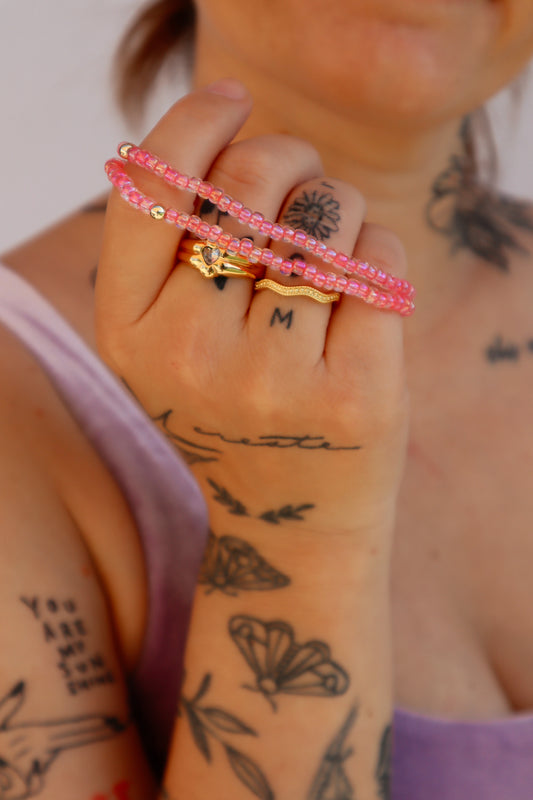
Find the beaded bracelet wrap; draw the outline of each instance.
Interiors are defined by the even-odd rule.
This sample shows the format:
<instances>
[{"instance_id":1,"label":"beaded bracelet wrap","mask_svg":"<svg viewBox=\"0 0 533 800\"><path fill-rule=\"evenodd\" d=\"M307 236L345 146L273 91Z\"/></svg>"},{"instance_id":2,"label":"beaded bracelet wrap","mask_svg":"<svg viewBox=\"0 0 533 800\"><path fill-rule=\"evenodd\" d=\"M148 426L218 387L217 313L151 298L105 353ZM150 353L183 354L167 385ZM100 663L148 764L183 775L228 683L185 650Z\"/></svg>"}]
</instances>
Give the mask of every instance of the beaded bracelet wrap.
<instances>
[{"instance_id":1,"label":"beaded bracelet wrap","mask_svg":"<svg viewBox=\"0 0 533 800\"><path fill-rule=\"evenodd\" d=\"M157 220L162 220L234 255L276 270L285 275L299 275L319 289L330 290L355 296L379 309L395 311L402 316L410 316L414 310L414 287L409 283L369 264L337 251L302 231L269 221L261 214L253 211L208 182L179 172L153 154L125 141L118 146L118 153L122 160L111 159L105 164L106 175L126 202ZM290 243L314 255L326 264L333 264L347 274L365 278L369 283L332 272L323 272L315 266L297 258L290 259L278 256L268 248L258 248L250 238L237 238L217 225L211 225L195 215L164 207L138 189L124 169L124 162L132 163L163 179L172 186L192 193L203 199L207 199L220 210L235 218L242 224L267 236L272 240Z\"/></svg>"}]
</instances>

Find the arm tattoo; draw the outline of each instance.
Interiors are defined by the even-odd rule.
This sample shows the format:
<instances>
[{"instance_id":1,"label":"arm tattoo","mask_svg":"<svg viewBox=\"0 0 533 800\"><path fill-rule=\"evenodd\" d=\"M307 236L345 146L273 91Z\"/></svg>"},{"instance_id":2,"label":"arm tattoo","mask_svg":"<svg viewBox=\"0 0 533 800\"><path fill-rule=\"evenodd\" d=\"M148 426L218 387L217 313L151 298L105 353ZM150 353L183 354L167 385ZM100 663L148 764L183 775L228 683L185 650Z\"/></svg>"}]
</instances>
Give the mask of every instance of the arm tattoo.
<instances>
[{"instance_id":1,"label":"arm tattoo","mask_svg":"<svg viewBox=\"0 0 533 800\"><path fill-rule=\"evenodd\" d=\"M255 675L255 686L244 685L243 687L261 693L270 704L273 710L278 710L272 696L279 694L291 694L322 697L333 697L346 693L350 683L348 675L342 667L331 659L329 646L322 641L312 640L300 645L295 642L293 629L288 623L278 620L264 622L250 616L238 615L232 617L229 622L229 634Z\"/></svg>"},{"instance_id":2,"label":"arm tattoo","mask_svg":"<svg viewBox=\"0 0 533 800\"><path fill-rule=\"evenodd\" d=\"M378 786L378 795L381 800L390 800L390 775L392 747L392 725L389 724L384 731L380 742L378 758L378 762L376 768L375 775Z\"/></svg>"},{"instance_id":3,"label":"arm tattoo","mask_svg":"<svg viewBox=\"0 0 533 800\"><path fill-rule=\"evenodd\" d=\"M114 674L108 667L104 658L99 652L89 649L89 633L85 622L79 615L75 601L71 598L61 601L49 596L45 601L37 596L29 597L22 596L20 601L29 608L41 626L44 640L54 649L58 657L57 666L61 672L69 694L74 696L84 691L115 682Z\"/></svg>"},{"instance_id":4,"label":"arm tattoo","mask_svg":"<svg viewBox=\"0 0 533 800\"><path fill-rule=\"evenodd\" d=\"M211 674L207 673L204 677L197 692L193 698L189 699L182 696L181 701L195 744L209 764L212 759L212 740L216 741L222 745L229 764L236 777L257 797L261 800L274 800L274 794L260 768L247 756L232 746L227 740L229 735L245 735L258 736L255 731L236 717L221 708L213 706L200 705L201 700L210 688L211 682Z\"/></svg>"},{"instance_id":5,"label":"arm tattoo","mask_svg":"<svg viewBox=\"0 0 533 800\"><path fill-rule=\"evenodd\" d=\"M219 462L219 456L223 451L196 443L184 438L173 432L168 427L168 420L173 411L170 409L155 417L151 417L152 421L161 425L166 436L178 450L188 465L193 465L199 463Z\"/></svg>"},{"instance_id":6,"label":"arm tattoo","mask_svg":"<svg viewBox=\"0 0 533 800\"><path fill-rule=\"evenodd\" d=\"M353 788L344 770L344 761L353 754L352 748L345 748L345 741L354 723L357 713L357 707L352 707L344 723L327 748L308 794L307 800L355 800Z\"/></svg>"},{"instance_id":7,"label":"arm tattoo","mask_svg":"<svg viewBox=\"0 0 533 800\"><path fill-rule=\"evenodd\" d=\"M341 216L339 212L340 205L331 192L324 192L320 190L305 191L293 201L283 216L283 221L292 227L303 231L319 240L329 239L332 233L338 233Z\"/></svg>"},{"instance_id":8,"label":"arm tattoo","mask_svg":"<svg viewBox=\"0 0 533 800\"><path fill-rule=\"evenodd\" d=\"M273 567L259 554L255 548L242 539L236 537L224 536L218 538L210 531L206 550L199 574L198 584L208 586L204 594L209 594L216 590L230 596L237 596L240 591L258 591L272 590L282 588L290 584L290 579Z\"/></svg>"},{"instance_id":9,"label":"arm tattoo","mask_svg":"<svg viewBox=\"0 0 533 800\"><path fill-rule=\"evenodd\" d=\"M466 117L461 125L460 134L464 152L451 156L448 166L435 180L426 211L426 217L430 227L451 239L451 254L462 248L469 250L503 271L508 271L510 251L527 252L516 237L516 227L533 232L533 211L530 204L500 194L477 180L472 155L469 151L469 141L472 137L470 117Z\"/></svg>"},{"instance_id":10,"label":"arm tattoo","mask_svg":"<svg viewBox=\"0 0 533 800\"><path fill-rule=\"evenodd\" d=\"M82 747L113 738L124 731L129 723L124 723L112 716L100 715L86 715L57 720L16 723L12 722L25 702L26 696L26 682L20 681L0 701L0 788L3 790L1 796L17 798L25 798L39 794L45 787L45 777L52 764L63 751Z\"/></svg>"},{"instance_id":11,"label":"arm tattoo","mask_svg":"<svg viewBox=\"0 0 533 800\"><path fill-rule=\"evenodd\" d=\"M281 524L281 520L303 520L302 512L315 508L314 504L307 503L296 506L290 504L285 505L278 509L270 509L258 515L256 517L268 523L277 525ZM212 486L216 493L213 497L214 500L227 507L229 513L236 516L252 516L245 506L238 500L233 497L227 489L219 485L211 479L207 478L208 483Z\"/></svg>"},{"instance_id":12,"label":"arm tattoo","mask_svg":"<svg viewBox=\"0 0 533 800\"><path fill-rule=\"evenodd\" d=\"M271 435L258 436L259 441L252 442L247 436L240 439L230 439L226 437L222 433L202 430L200 426L194 426L194 431L199 434L206 436L217 437L226 443L243 445L253 447L264 447L286 449L293 448L297 448L305 450L359 450L362 446L334 446L322 436L313 436L309 435L297 436Z\"/></svg>"}]
</instances>

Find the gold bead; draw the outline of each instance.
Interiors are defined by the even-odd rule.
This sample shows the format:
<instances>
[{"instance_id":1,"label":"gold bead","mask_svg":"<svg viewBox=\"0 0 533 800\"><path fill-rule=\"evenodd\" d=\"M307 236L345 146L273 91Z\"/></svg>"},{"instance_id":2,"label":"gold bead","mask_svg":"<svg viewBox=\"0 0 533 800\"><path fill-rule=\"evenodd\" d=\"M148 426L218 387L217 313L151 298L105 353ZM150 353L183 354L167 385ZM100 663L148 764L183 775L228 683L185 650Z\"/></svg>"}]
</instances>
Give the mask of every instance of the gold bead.
<instances>
[{"instance_id":1,"label":"gold bead","mask_svg":"<svg viewBox=\"0 0 533 800\"><path fill-rule=\"evenodd\" d=\"M163 219L166 212L165 208L159 205L153 205L150 210L150 214L153 219L159 220Z\"/></svg>"},{"instance_id":2,"label":"gold bead","mask_svg":"<svg viewBox=\"0 0 533 800\"><path fill-rule=\"evenodd\" d=\"M132 148L135 145L128 143L123 143L119 149L119 151L120 157L126 160L128 157L129 152Z\"/></svg>"}]
</instances>

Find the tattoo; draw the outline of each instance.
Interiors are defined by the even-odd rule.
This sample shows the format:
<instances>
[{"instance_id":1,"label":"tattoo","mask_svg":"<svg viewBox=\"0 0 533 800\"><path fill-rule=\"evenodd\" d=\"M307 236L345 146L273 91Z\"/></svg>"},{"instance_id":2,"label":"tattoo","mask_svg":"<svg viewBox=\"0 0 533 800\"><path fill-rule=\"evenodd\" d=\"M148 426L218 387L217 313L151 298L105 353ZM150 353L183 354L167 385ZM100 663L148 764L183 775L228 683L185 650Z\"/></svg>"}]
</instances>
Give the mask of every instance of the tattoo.
<instances>
[{"instance_id":1,"label":"tattoo","mask_svg":"<svg viewBox=\"0 0 533 800\"><path fill-rule=\"evenodd\" d=\"M278 509L265 511L256 517L269 523L279 525L281 520L304 520L301 512L315 508L315 505L307 503L298 506L286 505ZM215 489L216 493L213 497L214 500L227 507L229 513L238 516L252 516L244 505L230 494L228 490L215 483L212 479L207 478L208 483Z\"/></svg>"},{"instance_id":2,"label":"tattoo","mask_svg":"<svg viewBox=\"0 0 533 800\"><path fill-rule=\"evenodd\" d=\"M385 729L380 742L378 758L378 762L376 767L375 776L378 786L378 795L381 800L390 800L390 771L392 748L392 725L389 724Z\"/></svg>"},{"instance_id":3,"label":"tattoo","mask_svg":"<svg viewBox=\"0 0 533 800\"><path fill-rule=\"evenodd\" d=\"M188 440L169 430L168 425L168 420L173 411L170 409L155 417L151 417L152 421L161 425L165 434L175 446L185 460L187 464L192 465L198 463L208 463L219 461L218 455L223 453L223 451L198 444L198 443ZM189 448L194 448L203 452L197 452Z\"/></svg>"},{"instance_id":4,"label":"tattoo","mask_svg":"<svg viewBox=\"0 0 533 800\"><path fill-rule=\"evenodd\" d=\"M307 435L299 436L265 435L258 437L260 441L252 442L249 438L245 437L238 439L230 439L226 437L221 433L203 430L198 426L194 426L194 431L199 434L207 436L217 437L226 443L233 444L237 444L254 447L264 447L286 449L294 447L305 450L359 450L362 446L334 446L322 436L313 436Z\"/></svg>"},{"instance_id":5,"label":"tattoo","mask_svg":"<svg viewBox=\"0 0 533 800\"><path fill-rule=\"evenodd\" d=\"M222 211L214 204L208 199L204 199L201 204L200 209L199 216L203 219L211 215L215 215L215 224L220 225L221 217L230 217L229 213L226 211Z\"/></svg>"},{"instance_id":6,"label":"tattoo","mask_svg":"<svg viewBox=\"0 0 533 800\"><path fill-rule=\"evenodd\" d=\"M282 588L290 584L290 579L285 575L274 568L259 554L255 548L242 539L236 537L224 536L218 538L210 531L206 550L199 574L198 584L210 586L204 594L210 594L217 589L227 595L236 596L242 591L257 591L272 590Z\"/></svg>"},{"instance_id":7,"label":"tattoo","mask_svg":"<svg viewBox=\"0 0 533 800\"><path fill-rule=\"evenodd\" d=\"M123 723L115 717L100 715L87 715L58 720L10 724L26 700L26 684L21 680L0 701L0 781L1 797L23 800L40 793L44 788L45 775L54 761L63 751L81 747L113 738L124 731L129 723Z\"/></svg>"},{"instance_id":8,"label":"tattoo","mask_svg":"<svg viewBox=\"0 0 533 800\"><path fill-rule=\"evenodd\" d=\"M322 192L318 189L311 192L305 191L291 203L284 215L283 220L293 228L299 229L316 238L322 240L329 239L332 233L338 232L339 228L338 224L341 218L339 211L341 206L330 192Z\"/></svg>"},{"instance_id":9,"label":"tattoo","mask_svg":"<svg viewBox=\"0 0 533 800\"><path fill-rule=\"evenodd\" d=\"M122 781L114 785L111 791L111 794L104 794L100 793L92 797L91 800L130 800L130 791L131 785L129 781Z\"/></svg>"},{"instance_id":10,"label":"tattoo","mask_svg":"<svg viewBox=\"0 0 533 800\"><path fill-rule=\"evenodd\" d=\"M213 281L217 288L221 291L225 288L226 283L228 279L228 277L223 275L219 275L214 277Z\"/></svg>"},{"instance_id":11,"label":"tattoo","mask_svg":"<svg viewBox=\"0 0 533 800\"><path fill-rule=\"evenodd\" d=\"M344 770L344 761L354 753L352 748L345 749L345 741L352 727L357 715L357 707L352 707L343 725L327 748L308 794L307 800L354 800L354 793L353 788Z\"/></svg>"},{"instance_id":12,"label":"tattoo","mask_svg":"<svg viewBox=\"0 0 533 800\"><path fill-rule=\"evenodd\" d=\"M274 325L277 319L282 324L286 323L287 329L290 329L292 323L293 315L293 309L289 310L284 316L279 307L276 307L270 321L270 328Z\"/></svg>"},{"instance_id":13,"label":"tattoo","mask_svg":"<svg viewBox=\"0 0 533 800\"><path fill-rule=\"evenodd\" d=\"M300 512L315 508L315 504L303 504L299 506L286 505L276 510L270 510L261 514L259 518L271 524L280 524L280 520L303 520L304 518Z\"/></svg>"},{"instance_id":14,"label":"tattoo","mask_svg":"<svg viewBox=\"0 0 533 800\"><path fill-rule=\"evenodd\" d=\"M510 342L504 343L502 335L497 335L489 347L486 348L485 353L487 360L492 363L499 361L518 361L523 351L527 353L533 353L533 340L528 340L522 345Z\"/></svg>"},{"instance_id":15,"label":"tattoo","mask_svg":"<svg viewBox=\"0 0 533 800\"><path fill-rule=\"evenodd\" d=\"M44 640L53 646L59 657L57 665L62 674L69 692L72 695L103 685L115 682L115 678L102 656L98 652L87 653L87 639L88 633L84 621L78 616L76 603L71 598L61 602L53 598L47 598L45 602L36 596L20 598L21 602L29 608L36 619L41 623Z\"/></svg>"},{"instance_id":16,"label":"tattoo","mask_svg":"<svg viewBox=\"0 0 533 800\"><path fill-rule=\"evenodd\" d=\"M472 157L468 150L468 139L471 135L470 118L466 117L459 130L464 152L451 155L448 167L437 177L432 188L432 196L427 206L426 215L428 223L433 229L447 236L451 241L451 254L462 248L467 249L504 271L508 271L510 251L529 252L517 241L515 227L533 231L533 211L530 204L503 195L477 181Z\"/></svg>"},{"instance_id":17,"label":"tattoo","mask_svg":"<svg viewBox=\"0 0 533 800\"><path fill-rule=\"evenodd\" d=\"M330 647L322 641L313 640L299 646L294 640L294 631L288 623L277 620L266 623L245 614L231 617L229 624L229 634L255 675L256 682L255 686L242 686L247 689L260 692L270 704L275 712L277 708L272 696L279 693L326 697L333 697L346 693L350 683L348 675L342 667L330 659Z\"/></svg>"},{"instance_id":18,"label":"tattoo","mask_svg":"<svg viewBox=\"0 0 533 800\"><path fill-rule=\"evenodd\" d=\"M236 749L226 741L228 734L258 736L255 731L236 717L221 708L212 706L199 706L200 701L211 687L211 674L207 673L204 677L197 692L193 698L189 700L182 696L181 703L185 712L195 744L208 762L212 759L210 737L220 743L224 749L229 765L239 780L255 795L263 800L274 800L274 794L260 768L247 756Z\"/></svg>"}]
</instances>

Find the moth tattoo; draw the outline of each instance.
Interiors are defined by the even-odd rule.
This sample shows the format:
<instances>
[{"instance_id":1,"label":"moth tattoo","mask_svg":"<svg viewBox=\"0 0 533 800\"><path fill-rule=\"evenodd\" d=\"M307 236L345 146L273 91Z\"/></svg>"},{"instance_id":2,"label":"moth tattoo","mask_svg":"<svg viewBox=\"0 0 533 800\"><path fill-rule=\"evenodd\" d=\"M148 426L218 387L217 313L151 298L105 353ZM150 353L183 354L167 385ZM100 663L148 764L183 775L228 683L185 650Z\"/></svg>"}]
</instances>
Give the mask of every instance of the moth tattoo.
<instances>
[{"instance_id":1,"label":"moth tattoo","mask_svg":"<svg viewBox=\"0 0 533 800\"><path fill-rule=\"evenodd\" d=\"M290 579L272 566L259 554L255 548L244 540L236 537L226 535L217 538L210 530L206 549L198 580L199 584L207 586L206 595L218 590L227 595L237 596L240 591L262 591L282 588L290 584Z\"/></svg>"},{"instance_id":2,"label":"moth tattoo","mask_svg":"<svg viewBox=\"0 0 533 800\"><path fill-rule=\"evenodd\" d=\"M301 644L295 642L293 628L287 623L279 620L264 622L250 616L240 615L231 618L229 624L229 632L232 639L244 657L255 677L255 686L244 685L250 690L260 692L270 704L275 712L277 708L273 696L279 694L290 694L325 697L334 697L345 693L350 683L348 675L342 667L331 659L329 646L321 641L314 640Z\"/></svg>"}]
</instances>

